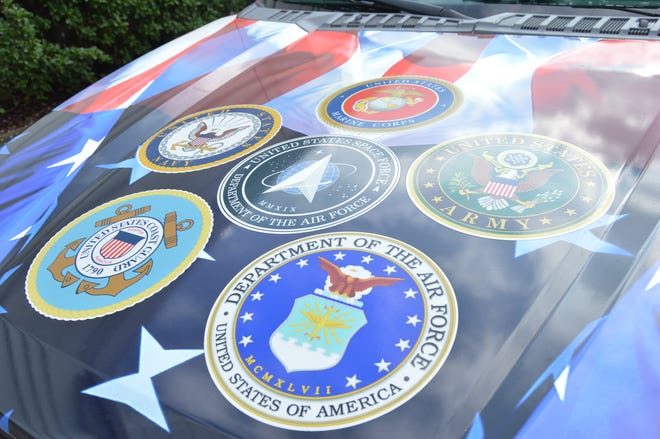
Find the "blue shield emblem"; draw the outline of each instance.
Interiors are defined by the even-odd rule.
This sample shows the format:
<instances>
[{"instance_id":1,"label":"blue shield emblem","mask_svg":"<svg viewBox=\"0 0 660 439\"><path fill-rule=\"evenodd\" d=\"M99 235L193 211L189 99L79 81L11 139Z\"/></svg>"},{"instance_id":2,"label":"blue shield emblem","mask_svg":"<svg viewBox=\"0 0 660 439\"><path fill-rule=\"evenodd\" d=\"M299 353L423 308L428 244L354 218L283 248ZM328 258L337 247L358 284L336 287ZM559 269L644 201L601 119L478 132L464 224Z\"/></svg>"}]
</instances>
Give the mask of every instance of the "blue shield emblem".
<instances>
[{"instance_id":1,"label":"blue shield emblem","mask_svg":"<svg viewBox=\"0 0 660 439\"><path fill-rule=\"evenodd\" d=\"M324 297L312 293L302 297L297 298L289 315L281 325L275 330L270 339L270 348L275 356L288 372L320 370L328 369L336 365L341 360L350 341L360 328L366 324L367 320L362 309Z\"/></svg>"}]
</instances>

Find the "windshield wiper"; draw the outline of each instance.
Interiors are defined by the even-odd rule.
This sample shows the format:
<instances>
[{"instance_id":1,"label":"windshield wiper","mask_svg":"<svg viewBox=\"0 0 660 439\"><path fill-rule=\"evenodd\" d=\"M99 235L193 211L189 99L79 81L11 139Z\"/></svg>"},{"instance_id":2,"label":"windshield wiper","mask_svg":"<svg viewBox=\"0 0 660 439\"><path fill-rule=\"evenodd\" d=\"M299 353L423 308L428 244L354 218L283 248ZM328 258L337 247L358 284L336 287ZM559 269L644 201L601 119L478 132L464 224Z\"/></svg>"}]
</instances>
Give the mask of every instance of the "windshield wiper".
<instances>
[{"instance_id":1,"label":"windshield wiper","mask_svg":"<svg viewBox=\"0 0 660 439\"><path fill-rule=\"evenodd\" d=\"M348 7L359 10L364 9L376 10L394 12L402 12L421 15L462 19L471 19L473 18L449 8L413 0L280 0L285 3L298 4L310 6L317 6L325 8L344 8Z\"/></svg>"},{"instance_id":2,"label":"windshield wiper","mask_svg":"<svg viewBox=\"0 0 660 439\"><path fill-rule=\"evenodd\" d=\"M658 17L660 16L660 12L650 12L646 10L642 9L636 9L628 7L614 7L610 8L613 9L617 10L634 14L641 15L649 17Z\"/></svg>"},{"instance_id":3,"label":"windshield wiper","mask_svg":"<svg viewBox=\"0 0 660 439\"><path fill-rule=\"evenodd\" d=\"M440 6L434 4L424 3L412 0L348 0L352 3L365 5L386 7L409 13L422 15L442 17L462 19L471 19L473 18L463 14L452 9Z\"/></svg>"},{"instance_id":4,"label":"windshield wiper","mask_svg":"<svg viewBox=\"0 0 660 439\"><path fill-rule=\"evenodd\" d=\"M656 1L651 1L645 0L639 1L634 4L630 2L627 3L615 0L504 0L502 3L538 6L561 6L574 8L597 9L609 9L616 10L633 14L654 17L660 16L660 12L658 12L658 6Z\"/></svg>"}]
</instances>

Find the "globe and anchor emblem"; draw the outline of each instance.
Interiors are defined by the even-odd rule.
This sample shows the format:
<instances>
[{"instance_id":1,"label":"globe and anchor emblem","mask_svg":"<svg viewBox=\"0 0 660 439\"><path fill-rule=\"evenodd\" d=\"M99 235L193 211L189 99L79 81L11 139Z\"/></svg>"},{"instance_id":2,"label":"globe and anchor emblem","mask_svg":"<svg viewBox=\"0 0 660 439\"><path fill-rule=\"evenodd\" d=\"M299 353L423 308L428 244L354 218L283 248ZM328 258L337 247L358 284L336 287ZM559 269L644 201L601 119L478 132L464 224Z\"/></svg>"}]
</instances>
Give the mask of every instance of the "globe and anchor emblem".
<instances>
[{"instance_id":1,"label":"globe and anchor emblem","mask_svg":"<svg viewBox=\"0 0 660 439\"><path fill-rule=\"evenodd\" d=\"M423 94L413 89L407 89L400 86L395 88L388 88L375 91L376 95L361 99L354 103L352 107L356 112L366 113L371 114L398 110L407 106L412 107L425 101L424 100Z\"/></svg>"}]
</instances>

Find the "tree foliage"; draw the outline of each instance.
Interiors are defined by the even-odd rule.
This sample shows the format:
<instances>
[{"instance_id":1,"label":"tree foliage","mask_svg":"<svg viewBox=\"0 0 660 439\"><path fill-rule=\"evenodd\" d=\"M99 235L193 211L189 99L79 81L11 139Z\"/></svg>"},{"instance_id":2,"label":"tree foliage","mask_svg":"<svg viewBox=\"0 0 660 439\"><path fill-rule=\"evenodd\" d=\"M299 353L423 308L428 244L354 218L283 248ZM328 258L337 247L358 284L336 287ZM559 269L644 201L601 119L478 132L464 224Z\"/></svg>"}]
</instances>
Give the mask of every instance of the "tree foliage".
<instances>
[{"instance_id":1,"label":"tree foliage","mask_svg":"<svg viewBox=\"0 0 660 439\"><path fill-rule=\"evenodd\" d=\"M47 0L0 0L0 112L13 111L32 104L60 99L69 96L94 80L123 65L142 54L186 32L240 9L244 4L243 0Z\"/></svg>"}]
</instances>

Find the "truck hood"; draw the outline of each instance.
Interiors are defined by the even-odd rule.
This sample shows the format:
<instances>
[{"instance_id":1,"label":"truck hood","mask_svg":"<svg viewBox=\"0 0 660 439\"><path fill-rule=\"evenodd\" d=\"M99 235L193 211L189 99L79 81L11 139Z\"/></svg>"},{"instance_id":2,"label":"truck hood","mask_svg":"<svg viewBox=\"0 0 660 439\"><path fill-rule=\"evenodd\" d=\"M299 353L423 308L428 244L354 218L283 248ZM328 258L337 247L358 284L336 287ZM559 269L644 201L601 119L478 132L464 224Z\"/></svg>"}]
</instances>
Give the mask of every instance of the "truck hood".
<instances>
[{"instance_id":1,"label":"truck hood","mask_svg":"<svg viewBox=\"0 0 660 439\"><path fill-rule=\"evenodd\" d=\"M320 436L469 437L555 436L597 431L605 436L628 431L655 435L658 377L650 365L657 356L658 232L660 43L635 35L606 39L599 32L559 35L546 30L556 17L542 16L536 29L487 27L446 19L405 26L410 17L396 14L322 14L255 9L217 20L148 54L74 96L0 150L0 397L1 429L17 436L162 436L299 437L301 430L318 431ZM270 293L280 298L260 306ZM585 17L572 17L571 30Z\"/></svg>"}]
</instances>

